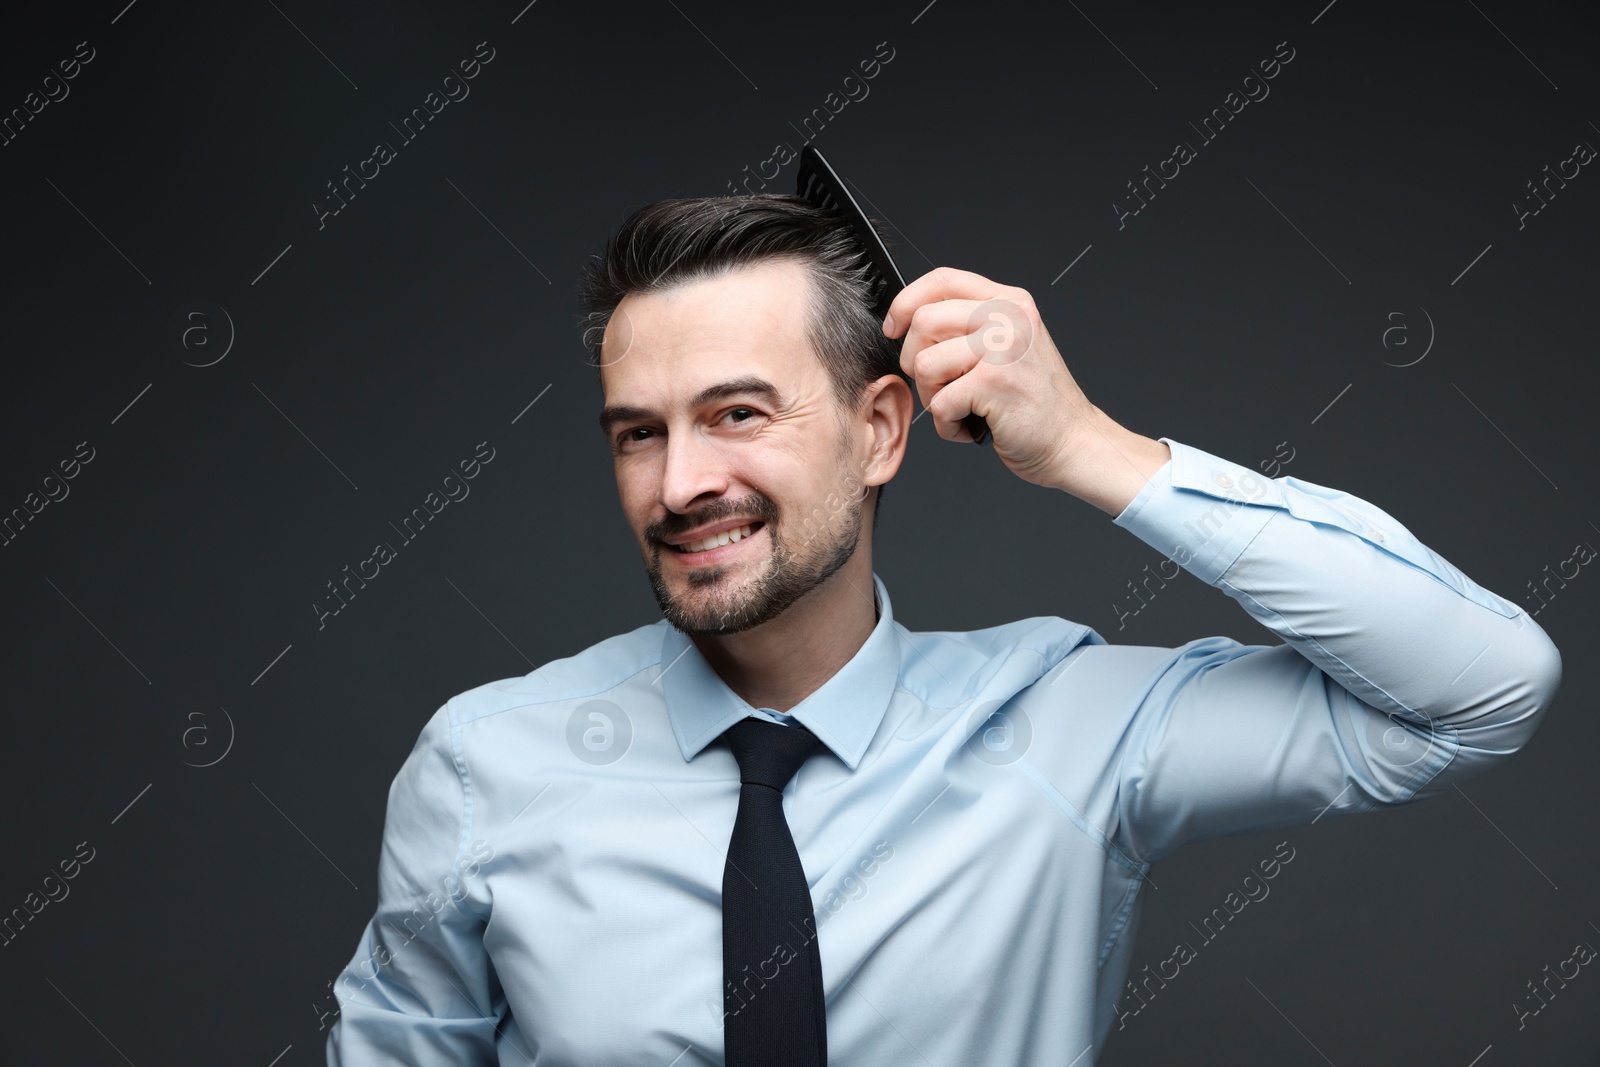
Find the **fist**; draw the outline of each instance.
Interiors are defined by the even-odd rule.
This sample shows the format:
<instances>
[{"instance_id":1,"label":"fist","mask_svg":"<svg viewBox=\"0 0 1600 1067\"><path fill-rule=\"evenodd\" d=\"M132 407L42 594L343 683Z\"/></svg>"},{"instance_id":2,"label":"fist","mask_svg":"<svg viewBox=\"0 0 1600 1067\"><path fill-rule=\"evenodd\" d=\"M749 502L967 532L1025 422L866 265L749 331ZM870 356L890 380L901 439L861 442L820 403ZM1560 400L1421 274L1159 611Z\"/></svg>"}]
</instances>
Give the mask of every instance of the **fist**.
<instances>
[{"instance_id":1,"label":"fist","mask_svg":"<svg viewBox=\"0 0 1600 1067\"><path fill-rule=\"evenodd\" d=\"M973 440L960 421L973 412L988 421L995 451L1010 470L1031 483L1060 488L1084 434L1092 434L1099 411L1081 391L1044 326L1031 295L1021 287L1006 286L971 272L940 266L911 282L893 301L882 328L889 338L904 335L900 368L914 383L920 400L940 437L954 441Z\"/></svg>"}]
</instances>

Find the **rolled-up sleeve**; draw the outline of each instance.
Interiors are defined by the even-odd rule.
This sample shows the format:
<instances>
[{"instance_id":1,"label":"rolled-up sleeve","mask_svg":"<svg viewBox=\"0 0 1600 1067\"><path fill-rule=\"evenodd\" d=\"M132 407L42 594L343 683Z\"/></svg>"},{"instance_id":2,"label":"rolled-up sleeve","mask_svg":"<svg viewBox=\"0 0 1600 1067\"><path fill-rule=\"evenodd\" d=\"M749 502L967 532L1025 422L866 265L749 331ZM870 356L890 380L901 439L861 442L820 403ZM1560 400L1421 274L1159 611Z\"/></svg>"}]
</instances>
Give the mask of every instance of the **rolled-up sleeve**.
<instances>
[{"instance_id":1,"label":"rolled-up sleeve","mask_svg":"<svg viewBox=\"0 0 1600 1067\"><path fill-rule=\"evenodd\" d=\"M390 786L378 873L378 904L353 957L333 986L341 1010L328 1035L326 1049L328 1067L442 1063L469 1065L498 1063L494 1036L505 1002L482 941L485 917L468 892L482 855L467 850L469 786L459 757L459 736L447 703L430 718Z\"/></svg>"},{"instance_id":2,"label":"rolled-up sleeve","mask_svg":"<svg viewBox=\"0 0 1600 1067\"><path fill-rule=\"evenodd\" d=\"M1203 581L1227 594L1285 643L1250 646L1222 636L1195 639L1156 659L1135 692L1118 761L1118 844L1149 863L1195 840L1303 823L1431 797L1468 780L1519 750L1537 729L1561 682L1561 658L1553 642L1523 610L1479 585L1419 541L1387 512L1355 496L1288 476L1275 479L1164 437L1173 456L1114 521Z\"/></svg>"}]
</instances>

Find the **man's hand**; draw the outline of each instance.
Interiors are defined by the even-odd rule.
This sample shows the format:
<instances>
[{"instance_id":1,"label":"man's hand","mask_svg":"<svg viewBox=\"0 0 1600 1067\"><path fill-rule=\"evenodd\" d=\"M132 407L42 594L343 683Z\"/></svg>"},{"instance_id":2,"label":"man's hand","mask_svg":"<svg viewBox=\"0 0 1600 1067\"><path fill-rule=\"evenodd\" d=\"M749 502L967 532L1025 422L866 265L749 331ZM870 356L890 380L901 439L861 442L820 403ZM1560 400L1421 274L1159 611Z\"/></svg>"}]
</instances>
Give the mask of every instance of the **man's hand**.
<instances>
[{"instance_id":1,"label":"man's hand","mask_svg":"<svg viewBox=\"0 0 1600 1067\"><path fill-rule=\"evenodd\" d=\"M904 335L900 367L913 381L939 435L948 440L971 441L960 421L971 412L983 416L989 424L996 453L1015 474L1032 483L1069 492L1116 516L1171 456L1166 444L1127 431L1090 402L1071 375L1042 322L1031 295L1022 288L1002 285L972 272L939 267L911 282L892 302L883 329L888 337Z\"/></svg>"}]
</instances>

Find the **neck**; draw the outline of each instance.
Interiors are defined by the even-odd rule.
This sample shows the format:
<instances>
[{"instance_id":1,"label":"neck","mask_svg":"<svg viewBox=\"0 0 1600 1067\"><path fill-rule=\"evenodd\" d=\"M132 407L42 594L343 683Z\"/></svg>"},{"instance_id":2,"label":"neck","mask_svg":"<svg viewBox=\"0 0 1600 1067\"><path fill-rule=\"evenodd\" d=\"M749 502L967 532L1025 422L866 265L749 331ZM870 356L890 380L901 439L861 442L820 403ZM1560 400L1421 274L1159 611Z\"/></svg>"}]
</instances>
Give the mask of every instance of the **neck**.
<instances>
[{"instance_id":1,"label":"neck","mask_svg":"<svg viewBox=\"0 0 1600 1067\"><path fill-rule=\"evenodd\" d=\"M751 706L786 712L819 688L855 655L875 627L878 618L868 542L864 539L859 549L842 568L771 621L742 632L721 636L697 636L692 638L700 653L728 686Z\"/></svg>"}]
</instances>

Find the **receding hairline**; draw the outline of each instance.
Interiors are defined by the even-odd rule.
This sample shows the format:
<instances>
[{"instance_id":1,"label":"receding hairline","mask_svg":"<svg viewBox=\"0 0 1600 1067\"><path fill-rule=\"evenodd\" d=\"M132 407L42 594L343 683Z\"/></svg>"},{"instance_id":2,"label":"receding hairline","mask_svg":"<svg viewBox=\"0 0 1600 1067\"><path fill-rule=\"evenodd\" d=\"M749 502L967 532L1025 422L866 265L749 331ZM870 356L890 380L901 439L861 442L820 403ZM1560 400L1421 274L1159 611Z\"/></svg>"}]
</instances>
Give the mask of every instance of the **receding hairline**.
<instances>
[{"instance_id":1,"label":"receding hairline","mask_svg":"<svg viewBox=\"0 0 1600 1067\"><path fill-rule=\"evenodd\" d=\"M824 318L829 312L829 292L819 272L817 262L801 252L784 251L753 261L720 264L688 274L676 275L666 282L630 290L616 302L606 320L605 329L609 328L623 304L629 297L669 294L695 284L720 280L735 274L746 273L782 264L792 264L800 270L805 288L801 304L803 341L812 358L830 379L830 389L834 384L819 343L826 326ZM603 335L600 343L601 359L593 363L599 373L602 386L604 382L604 368L619 360L607 360L602 356L605 340ZM603 410L602 427L608 429Z\"/></svg>"},{"instance_id":2,"label":"receding hairline","mask_svg":"<svg viewBox=\"0 0 1600 1067\"><path fill-rule=\"evenodd\" d=\"M642 287L631 289L620 298L607 317L607 325L614 318L616 310L630 297L672 293L697 284L721 280L733 275L757 272L790 263L799 268L806 279L812 293L817 292L817 261L800 251L782 251L747 261L731 261L702 265L687 273L675 274L663 282L660 274ZM670 263L662 275L672 269Z\"/></svg>"}]
</instances>

